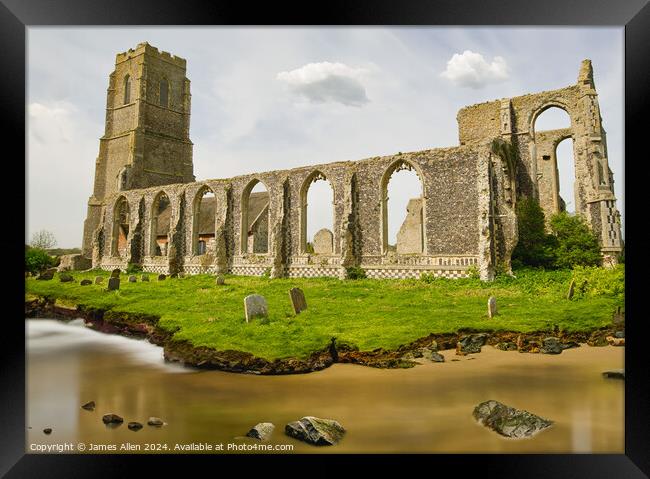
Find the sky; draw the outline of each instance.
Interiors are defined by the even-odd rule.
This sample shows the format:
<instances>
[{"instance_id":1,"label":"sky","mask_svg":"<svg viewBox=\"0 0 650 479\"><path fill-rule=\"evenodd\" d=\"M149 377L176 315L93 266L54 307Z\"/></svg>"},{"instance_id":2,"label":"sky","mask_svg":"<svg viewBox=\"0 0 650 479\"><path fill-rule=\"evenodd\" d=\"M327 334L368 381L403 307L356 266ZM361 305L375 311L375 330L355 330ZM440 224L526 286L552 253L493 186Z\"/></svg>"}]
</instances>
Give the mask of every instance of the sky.
<instances>
[{"instance_id":1,"label":"sky","mask_svg":"<svg viewBox=\"0 0 650 479\"><path fill-rule=\"evenodd\" d=\"M190 136L194 144L194 173L197 179L224 178L244 174L458 145L457 111L466 105L568 86L576 82L581 60L591 58L607 142L609 164L614 173L617 202L624 223L623 170L624 29L620 28L553 27L543 28L384 27L298 28L206 27L197 28L103 27L28 27L27 32L27 180L26 243L37 230L53 231L59 247L80 247L88 198L92 194L94 167L104 126L108 76L114 70L115 56L144 41L186 59L192 94ZM389 183L389 241L393 240L406 212L406 203L421 190L415 175L400 171ZM309 194L308 237L322 227L331 228L331 196ZM561 159L572 152L564 144L559 148L562 195L566 201L573 180L570 161ZM544 129L562 127L562 117L550 113Z\"/></svg>"}]
</instances>

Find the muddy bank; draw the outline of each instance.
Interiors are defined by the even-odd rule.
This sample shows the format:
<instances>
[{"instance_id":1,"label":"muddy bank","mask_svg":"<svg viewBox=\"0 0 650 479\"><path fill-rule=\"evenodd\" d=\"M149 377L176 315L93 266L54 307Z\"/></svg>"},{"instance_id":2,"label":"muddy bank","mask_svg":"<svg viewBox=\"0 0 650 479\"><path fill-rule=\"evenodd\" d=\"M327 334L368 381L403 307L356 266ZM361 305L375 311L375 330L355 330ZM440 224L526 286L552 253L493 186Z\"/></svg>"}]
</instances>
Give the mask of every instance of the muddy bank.
<instances>
[{"instance_id":1,"label":"muddy bank","mask_svg":"<svg viewBox=\"0 0 650 479\"><path fill-rule=\"evenodd\" d=\"M321 370L336 362L357 364L379 368L410 368L418 364L414 359L422 357L423 352L456 349L459 355L465 354L459 346L459 341L466 336L479 333L487 333L485 344L505 350L515 350L525 353L540 353L543 348L543 341L550 336L557 338L564 349L586 344L590 346L608 346L607 337L614 336L617 331L624 331L624 323L614 324L591 331L579 332L567 332L559 330L524 333L501 331L489 332L470 329L462 329L454 333L432 334L391 350L381 348L370 351L360 351L355 346L338 343L334 340L305 359L286 358L270 361L245 352L230 350L219 351L208 347L194 347L189 341L172 339L175 332L166 330L158 326L158 316L110 311L87 307L62 305L50 298L25 299L25 318L50 318L68 320L83 318L87 326L101 332L146 339L152 343L163 347L165 360L191 367L232 372L268 375L297 374Z\"/></svg>"}]
</instances>

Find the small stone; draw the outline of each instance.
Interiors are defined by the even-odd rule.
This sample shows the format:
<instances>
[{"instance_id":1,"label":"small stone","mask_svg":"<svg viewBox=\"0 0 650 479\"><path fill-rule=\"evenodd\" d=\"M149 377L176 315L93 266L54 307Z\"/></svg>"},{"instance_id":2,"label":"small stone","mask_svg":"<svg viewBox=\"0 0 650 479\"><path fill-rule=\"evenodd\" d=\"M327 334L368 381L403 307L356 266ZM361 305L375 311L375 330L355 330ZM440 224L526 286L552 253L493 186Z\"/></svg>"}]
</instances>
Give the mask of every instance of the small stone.
<instances>
[{"instance_id":1,"label":"small stone","mask_svg":"<svg viewBox=\"0 0 650 479\"><path fill-rule=\"evenodd\" d=\"M142 274L141 279L142 282L149 282L149 275L145 274Z\"/></svg>"},{"instance_id":2,"label":"small stone","mask_svg":"<svg viewBox=\"0 0 650 479\"><path fill-rule=\"evenodd\" d=\"M625 338L618 338L611 336L607 336L606 339L607 343L613 346L625 346Z\"/></svg>"},{"instance_id":3,"label":"small stone","mask_svg":"<svg viewBox=\"0 0 650 479\"><path fill-rule=\"evenodd\" d=\"M90 411L94 411L96 405L94 401L89 401L81 406L81 408Z\"/></svg>"},{"instance_id":4,"label":"small stone","mask_svg":"<svg viewBox=\"0 0 650 479\"><path fill-rule=\"evenodd\" d=\"M51 270L47 270L42 272L37 276L36 280L52 280L54 276L54 272L50 271Z\"/></svg>"},{"instance_id":5,"label":"small stone","mask_svg":"<svg viewBox=\"0 0 650 479\"><path fill-rule=\"evenodd\" d=\"M493 318L497 313L497 308L496 299L494 296L490 296L488 300L488 316L489 318Z\"/></svg>"},{"instance_id":6,"label":"small stone","mask_svg":"<svg viewBox=\"0 0 650 479\"><path fill-rule=\"evenodd\" d=\"M73 282L74 280L74 278L69 273L61 272L63 273L59 273L59 276L60 282Z\"/></svg>"},{"instance_id":7,"label":"small stone","mask_svg":"<svg viewBox=\"0 0 650 479\"><path fill-rule=\"evenodd\" d=\"M148 421L147 422L148 425L153 426L160 427L164 425L164 424L163 420L157 417L149 417Z\"/></svg>"},{"instance_id":8,"label":"small stone","mask_svg":"<svg viewBox=\"0 0 650 479\"><path fill-rule=\"evenodd\" d=\"M185 273L183 272L179 272L178 274L178 278L185 278Z\"/></svg>"},{"instance_id":9,"label":"small stone","mask_svg":"<svg viewBox=\"0 0 650 479\"><path fill-rule=\"evenodd\" d=\"M296 314L298 314L307 308L306 300L303 291L299 288L291 288L289 292L290 299L294 310Z\"/></svg>"},{"instance_id":10,"label":"small stone","mask_svg":"<svg viewBox=\"0 0 650 479\"><path fill-rule=\"evenodd\" d=\"M575 279L572 279L570 283L567 295L567 300L571 300L573 298L575 289Z\"/></svg>"},{"instance_id":11,"label":"small stone","mask_svg":"<svg viewBox=\"0 0 650 479\"><path fill-rule=\"evenodd\" d=\"M137 422L129 422L127 427L131 430L136 431L140 430L143 426L141 423Z\"/></svg>"},{"instance_id":12,"label":"small stone","mask_svg":"<svg viewBox=\"0 0 650 479\"><path fill-rule=\"evenodd\" d=\"M159 280L157 281L162 281L166 279L166 275L164 274L159 274L157 278Z\"/></svg>"},{"instance_id":13,"label":"small stone","mask_svg":"<svg viewBox=\"0 0 650 479\"><path fill-rule=\"evenodd\" d=\"M558 338L554 337L546 337L542 342L542 346L540 349L540 353L547 354L560 354L563 349L561 344Z\"/></svg>"},{"instance_id":14,"label":"small stone","mask_svg":"<svg viewBox=\"0 0 650 479\"><path fill-rule=\"evenodd\" d=\"M120 276L121 271L118 267L111 272L111 278L119 278Z\"/></svg>"},{"instance_id":15,"label":"small stone","mask_svg":"<svg viewBox=\"0 0 650 479\"><path fill-rule=\"evenodd\" d=\"M245 314L247 323L252 321L257 318L264 320L268 319L268 306L266 301L264 297L260 295L255 294L247 296L244 300Z\"/></svg>"},{"instance_id":16,"label":"small stone","mask_svg":"<svg viewBox=\"0 0 650 479\"><path fill-rule=\"evenodd\" d=\"M134 283L137 282L137 279L135 275L130 275L128 278L128 282Z\"/></svg>"},{"instance_id":17,"label":"small stone","mask_svg":"<svg viewBox=\"0 0 650 479\"><path fill-rule=\"evenodd\" d=\"M107 286L108 291L119 290L120 284L120 279L115 277L110 277L108 283L108 288Z\"/></svg>"},{"instance_id":18,"label":"small stone","mask_svg":"<svg viewBox=\"0 0 650 479\"><path fill-rule=\"evenodd\" d=\"M337 421L330 419L323 419L311 416L307 416L297 421L291 422L285 426L285 433L289 436L314 445L320 446L335 445L341 440L346 431Z\"/></svg>"},{"instance_id":19,"label":"small stone","mask_svg":"<svg viewBox=\"0 0 650 479\"><path fill-rule=\"evenodd\" d=\"M44 431L43 432L48 435L52 433L52 428L46 428L42 430Z\"/></svg>"},{"instance_id":20,"label":"small stone","mask_svg":"<svg viewBox=\"0 0 650 479\"><path fill-rule=\"evenodd\" d=\"M216 284L219 285L224 285L225 283L225 279L223 275L218 275L216 278Z\"/></svg>"},{"instance_id":21,"label":"small stone","mask_svg":"<svg viewBox=\"0 0 650 479\"><path fill-rule=\"evenodd\" d=\"M102 421L106 424L120 424L123 422L123 418L115 414L110 413L112 414L107 414L102 417Z\"/></svg>"},{"instance_id":22,"label":"small stone","mask_svg":"<svg viewBox=\"0 0 650 479\"><path fill-rule=\"evenodd\" d=\"M94 280L95 285L96 284L100 284L102 283L104 278L101 276L96 276Z\"/></svg>"},{"instance_id":23,"label":"small stone","mask_svg":"<svg viewBox=\"0 0 650 479\"><path fill-rule=\"evenodd\" d=\"M445 359L443 355L437 352L432 352L429 358L427 358L434 362L445 362Z\"/></svg>"},{"instance_id":24,"label":"small stone","mask_svg":"<svg viewBox=\"0 0 650 479\"><path fill-rule=\"evenodd\" d=\"M476 406L473 412L474 418L481 424L493 430L503 436L518 439L532 436L552 425L553 421L542 418L527 411L513 408L494 400L488 400Z\"/></svg>"},{"instance_id":25,"label":"small stone","mask_svg":"<svg viewBox=\"0 0 650 479\"><path fill-rule=\"evenodd\" d=\"M475 334L468 335L461 337L457 344L456 351L456 355L462 355L481 352L481 348L486 342L489 334L483 333Z\"/></svg>"},{"instance_id":26,"label":"small stone","mask_svg":"<svg viewBox=\"0 0 650 479\"><path fill-rule=\"evenodd\" d=\"M263 423L259 423L249 430L246 436L264 441L268 441L275 428L274 424L269 422L265 422Z\"/></svg>"},{"instance_id":27,"label":"small stone","mask_svg":"<svg viewBox=\"0 0 650 479\"><path fill-rule=\"evenodd\" d=\"M500 342L495 345L495 348L504 351L513 351L517 350L517 345L513 342Z\"/></svg>"},{"instance_id":28,"label":"small stone","mask_svg":"<svg viewBox=\"0 0 650 479\"><path fill-rule=\"evenodd\" d=\"M606 371L602 373L603 377L607 378L618 379L625 379L625 373L624 369L619 369L615 370L612 370Z\"/></svg>"},{"instance_id":29,"label":"small stone","mask_svg":"<svg viewBox=\"0 0 650 479\"><path fill-rule=\"evenodd\" d=\"M625 338L625 332L623 331L617 331L614 333L614 337L617 338Z\"/></svg>"},{"instance_id":30,"label":"small stone","mask_svg":"<svg viewBox=\"0 0 650 479\"><path fill-rule=\"evenodd\" d=\"M91 285L93 283L92 281L88 279L83 279L85 280L81 280L80 285L82 286Z\"/></svg>"}]
</instances>

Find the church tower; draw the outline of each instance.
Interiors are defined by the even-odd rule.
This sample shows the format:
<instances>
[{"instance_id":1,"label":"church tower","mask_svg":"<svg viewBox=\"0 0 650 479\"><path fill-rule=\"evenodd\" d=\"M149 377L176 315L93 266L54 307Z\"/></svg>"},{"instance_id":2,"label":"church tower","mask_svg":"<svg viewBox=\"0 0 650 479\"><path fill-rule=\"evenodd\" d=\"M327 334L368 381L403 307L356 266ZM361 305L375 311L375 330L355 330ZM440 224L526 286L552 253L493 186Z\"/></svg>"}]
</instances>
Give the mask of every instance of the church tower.
<instances>
[{"instance_id":1,"label":"church tower","mask_svg":"<svg viewBox=\"0 0 650 479\"><path fill-rule=\"evenodd\" d=\"M177 183L194 182L192 154L193 145L189 138L190 112L190 82L186 76L186 60L157 49L145 42L126 52L117 54L114 71L110 74L106 108L105 133L100 139L99 155L96 160L93 196L89 198L87 216L84 225L83 254L89 258L92 254L93 233L100 223L102 207L106 198L120 191Z\"/></svg>"}]
</instances>

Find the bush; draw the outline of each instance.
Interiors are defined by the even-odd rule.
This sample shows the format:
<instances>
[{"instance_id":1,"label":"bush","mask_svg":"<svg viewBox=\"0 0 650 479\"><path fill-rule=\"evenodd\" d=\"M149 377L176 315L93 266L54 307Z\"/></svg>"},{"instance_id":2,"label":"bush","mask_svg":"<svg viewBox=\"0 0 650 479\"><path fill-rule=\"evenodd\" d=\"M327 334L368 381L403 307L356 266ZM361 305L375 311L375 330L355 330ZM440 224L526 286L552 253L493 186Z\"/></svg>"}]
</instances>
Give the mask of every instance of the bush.
<instances>
[{"instance_id":1,"label":"bush","mask_svg":"<svg viewBox=\"0 0 650 479\"><path fill-rule=\"evenodd\" d=\"M517 204L516 209L519 240L512 254L512 264L516 267L526 266L550 268L554 267L554 256L552 252L552 239L545 231L545 219L543 210L537 201L532 198L522 198Z\"/></svg>"},{"instance_id":2,"label":"bush","mask_svg":"<svg viewBox=\"0 0 650 479\"><path fill-rule=\"evenodd\" d=\"M25 254L25 271L34 274L38 273L54 265L54 259L50 257L44 249L38 248L26 247Z\"/></svg>"},{"instance_id":3,"label":"bush","mask_svg":"<svg viewBox=\"0 0 650 479\"><path fill-rule=\"evenodd\" d=\"M359 267L355 266L351 267L346 268L346 275L347 279L355 280L358 279L363 279L367 278L367 276L365 270Z\"/></svg>"},{"instance_id":4,"label":"bush","mask_svg":"<svg viewBox=\"0 0 650 479\"><path fill-rule=\"evenodd\" d=\"M561 212L552 216L550 220L550 226L552 233L552 250L554 258L554 267L562 269L569 269L579 266L599 266L603 263L598 239L581 217L577 215L570 215L565 212Z\"/></svg>"},{"instance_id":5,"label":"bush","mask_svg":"<svg viewBox=\"0 0 650 479\"><path fill-rule=\"evenodd\" d=\"M624 298L625 286L625 269L624 265L618 265L612 268L589 267L577 266L573 271L573 278L576 284L575 293L576 297L614 296L621 300Z\"/></svg>"},{"instance_id":6,"label":"bush","mask_svg":"<svg viewBox=\"0 0 650 479\"><path fill-rule=\"evenodd\" d=\"M476 265L471 265L467 270L467 272L468 278L473 279L480 279L480 273Z\"/></svg>"},{"instance_id":7,"label":"bush","mask_svg":"<svg viewBox=\"0 0 650 479\"><path fill-rule=\"evenodd\" d=\"M261 277L266 278L270 278L272 270L272 268L271 267L267 267L262 274Z\"/></svg>"},{"instance_id":8,"label":"bush","mask_svg":"<svg viewBox=\"0 0 650 479\"><path fill-rule=\"evenodd\" d=\"M126 270L126 274L134 274L141 273L143 270L142 266L138 264L134 263L129 263L127 266Z\"/></svg>"}]
</instances>

